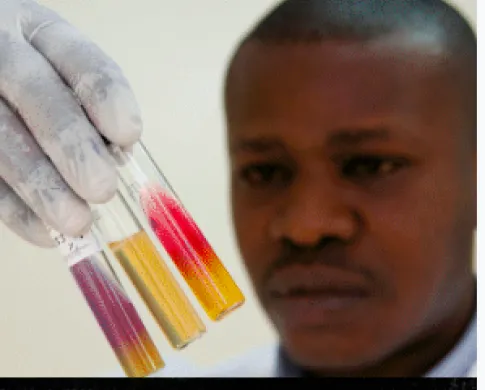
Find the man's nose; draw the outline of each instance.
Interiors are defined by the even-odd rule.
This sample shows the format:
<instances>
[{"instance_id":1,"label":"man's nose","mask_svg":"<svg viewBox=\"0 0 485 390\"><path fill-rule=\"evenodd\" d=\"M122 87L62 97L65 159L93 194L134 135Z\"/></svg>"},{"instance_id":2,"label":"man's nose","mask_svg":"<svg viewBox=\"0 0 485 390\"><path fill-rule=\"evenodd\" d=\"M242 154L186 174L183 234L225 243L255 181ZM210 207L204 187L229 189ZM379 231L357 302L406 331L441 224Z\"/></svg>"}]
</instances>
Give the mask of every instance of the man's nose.
<instances>
[{"instance_id":1,"label":"man's nose","mask_svg":"<svg viewBox=\"0 0 485 390\"><path fill-rule=\"evenodd\" d=\"M277 215L270 225L272 239L287 239L299 245L306 246L317 245L322 239L331 238L347 242L352 240L357 234L360 226L358 213L347 200L343 190L339 189L338 185L328 180L323 181L306 179L295 183L282 203Z\"/></svg>"}]
</instances>

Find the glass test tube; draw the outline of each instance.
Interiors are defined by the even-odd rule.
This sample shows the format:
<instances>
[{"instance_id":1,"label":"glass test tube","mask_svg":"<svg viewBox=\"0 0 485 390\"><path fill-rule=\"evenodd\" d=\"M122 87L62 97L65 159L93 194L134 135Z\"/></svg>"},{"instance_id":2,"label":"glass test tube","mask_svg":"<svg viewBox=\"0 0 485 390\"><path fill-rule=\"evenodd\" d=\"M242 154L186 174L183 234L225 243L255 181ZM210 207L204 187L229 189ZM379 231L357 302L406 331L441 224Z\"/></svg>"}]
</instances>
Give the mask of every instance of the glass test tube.
<instances>
[{"instance_id":1,"label":"glass test tube","mask_svg":"<svg viewBox=\"0 0 485 390\"><path fill-rule=\"evenodd\" d=\"M131 301L124 290L116 275L110 266L105 253L99 243L91 232L81 237L71 238L49 228L51 236L55 241L61 254L66 261L72 275L117 358L123 370L128 377L145 377L164 367L165 364Z\"/></svg>"},{"instance_id":2,"label":"glass test tube","mask_svg":"<svg viewBox=\"0 0 485 390\"><path fill-rule=\"evenodd\" d=\"M150 226L184 278L210 319L215 321L220 319L244 303L245 299L241 291L177 195L144 146L141 141L134 145L130 153L124 152L120 148L113 146L111 150L114 158L118 161L120 176L124 189L123 194L134 208L138 208L147 219Z\"/></svg>"},{"instance_id":3,"label":"glass test tube","mask_svg":"<svg viewBox=\"0 0 485 390\"><path fill-rule=\"evenodd\" d=\"M105 204L92 206L96 215L94 226L94 232L106 242L111 251L122 267L150 311L155 320L172 346L176 349L181 349L204 334L206 329L204 324L166 264L162 258L158 250L122 197L117 194L111 201Z\"/></svg>"}]
</instances>

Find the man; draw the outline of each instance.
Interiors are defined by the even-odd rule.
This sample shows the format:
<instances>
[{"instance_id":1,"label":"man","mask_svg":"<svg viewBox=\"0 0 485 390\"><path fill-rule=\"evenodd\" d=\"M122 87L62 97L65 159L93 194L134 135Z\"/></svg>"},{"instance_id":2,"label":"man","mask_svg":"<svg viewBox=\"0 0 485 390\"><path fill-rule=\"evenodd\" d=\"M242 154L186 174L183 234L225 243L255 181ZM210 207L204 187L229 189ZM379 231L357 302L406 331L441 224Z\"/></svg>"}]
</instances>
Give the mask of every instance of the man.
<instances>
[{"instance_id":1,"label":"man","mask_svg":"<svg viewBox=\"0 0 485 390\"><path fill-rule=\"evenodd\" d=\"M476 227L476 37L462 17L441 0L289 0L276 7L241 41L228 68L225 94L234 224L239 247L257 295L280 336L280 345L200 375L219 376L459 377L476 376L476 284L472 264L473 234ZM5 181L1 203L2 218L16 233L39 245L51 245L38 217L69 234L78 234L90 223L84 200L102 202L113 194L113 176L99 132L111 142L128 147L139 135L139 121L132 95L118 68L55 15L31 3L23 3L35 17L23 26L23 38L10 32L0 43L5 65L0 67L0 90L4 104L0 173ZM29 84L27 66L17 69L27 55L46 70L39 82ZM52 92L57 112L48 112L50 102L40 101L40 84ZM58 72L76 94L87 113L88 121L57 76ZM25 43L17 43L25 38L53 64L51 69ZM117 96L131 109L122 114L112 110ZM16 1L8 0L10 14L25 12ZM189 375L188 371L166 371L160 375ZM74 207L79 210L68 218L63 208ZM13 72L13 82L5 82L6 71ZM83 79L87 66L94 77ZM121 126L120 131L110 120L113 115ZM20 119L11 114L11 106L17 108ZM59 114L70 113L64 123ZM82 55L88 46L89 61ZM95 180L87 177L96 169ZM42 171L33 173L40 163Z\"/></svg>"}]
</instances>

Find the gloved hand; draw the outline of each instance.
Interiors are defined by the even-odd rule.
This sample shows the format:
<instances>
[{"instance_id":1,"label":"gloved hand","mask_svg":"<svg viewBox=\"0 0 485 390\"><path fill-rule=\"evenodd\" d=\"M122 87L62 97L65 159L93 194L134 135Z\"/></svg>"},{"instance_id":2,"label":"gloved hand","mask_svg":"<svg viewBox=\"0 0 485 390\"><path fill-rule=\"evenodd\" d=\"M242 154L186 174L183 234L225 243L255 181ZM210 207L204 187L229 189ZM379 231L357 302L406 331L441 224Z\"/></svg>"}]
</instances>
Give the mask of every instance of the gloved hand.
<instances>
[{"instance_id":1,"label":"gloved hand","mask_svg":"<svg viewBox=\"0 0 485 390\"><path fill-rule=\"evenodd\" d=\"M85 232L91 224L91 215L87 202L102 203L110 199L115 193L117 185L116 171L102 137L122 147L129 147L139 139L142 127L139 110L130 86L118 66L88 39L54 12L30 0L0 0L0 219L12 230L27 241L42 247L54 246L42 221L64 234L77 235Z\"/></svg>"}]
</instances>

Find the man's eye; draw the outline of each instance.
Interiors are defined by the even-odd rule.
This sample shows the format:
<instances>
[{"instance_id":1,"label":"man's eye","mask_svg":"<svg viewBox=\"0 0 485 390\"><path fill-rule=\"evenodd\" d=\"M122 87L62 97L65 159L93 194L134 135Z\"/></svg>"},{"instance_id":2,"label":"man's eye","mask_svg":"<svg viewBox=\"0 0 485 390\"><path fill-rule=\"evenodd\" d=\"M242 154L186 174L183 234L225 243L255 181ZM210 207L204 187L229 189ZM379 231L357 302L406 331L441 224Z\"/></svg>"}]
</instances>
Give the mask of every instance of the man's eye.
<instances>
[{"instance_id":1,"label":"man's eye","mask_svg":"<svg viewBox=\"0 0 485 390\"><path fill-rule=\"evenodd\" d=\"M279 185L287 183L291 178L291 172L288 168L281 166L273 164L257 164L244 168L241 172L241 176L244 181L253 187L260 187L272 185Z\"/></svg>"},{"instance_id":2,"label":"man's eye","mask_svg":"<svg viewBox=\"0 0 485 390\"><path fill-rule=\"evenodd\" d=\"M341 172L344 177L359 179L376 178L387 176L392 174L402 168L406 164L405 160L398 158L393 158L374 156L359 156L350 158L344 161L341 167Z\"/></svg>"}]
</instances>

